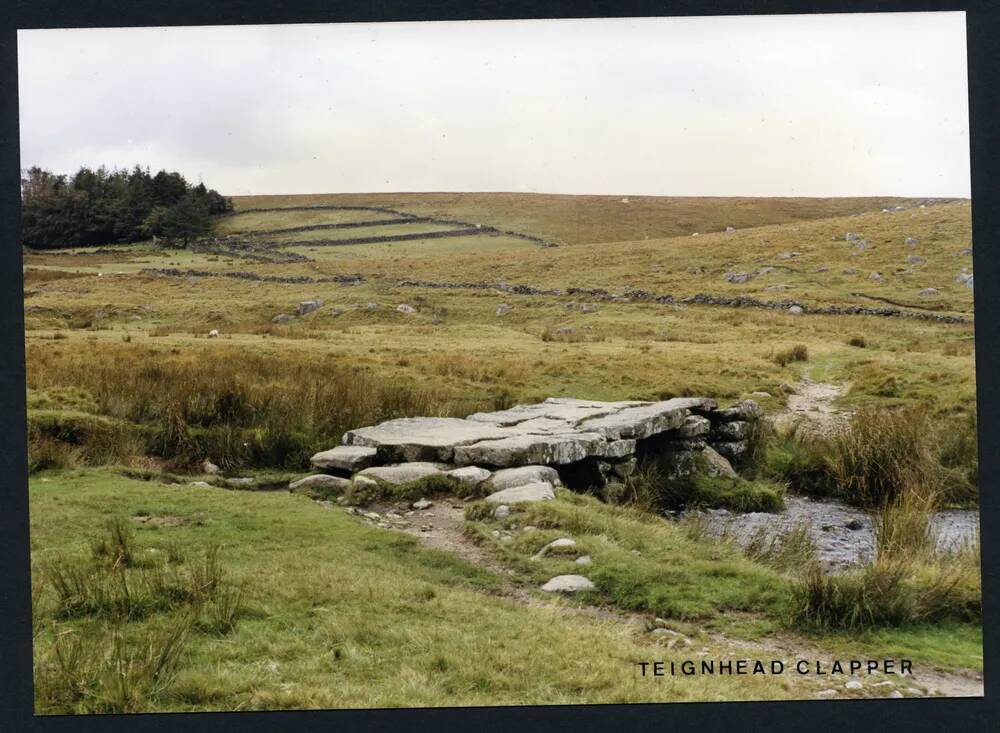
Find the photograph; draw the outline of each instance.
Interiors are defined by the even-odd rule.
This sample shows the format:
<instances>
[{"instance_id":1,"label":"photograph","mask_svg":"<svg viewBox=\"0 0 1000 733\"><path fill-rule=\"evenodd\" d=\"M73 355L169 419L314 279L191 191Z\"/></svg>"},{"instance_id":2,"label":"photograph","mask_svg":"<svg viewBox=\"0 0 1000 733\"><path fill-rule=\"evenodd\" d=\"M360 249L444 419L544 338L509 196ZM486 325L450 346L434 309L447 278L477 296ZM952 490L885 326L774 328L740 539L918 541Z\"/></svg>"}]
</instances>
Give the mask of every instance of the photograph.
<instances>
[{"instance_id":1,"label":"photograph","mask_svg":"<svg viewBox=\"0 0 1000 733\"><path fill-rule=\"evenodd\" d=\"M911 698L983 698L984 661L967 24L965 11L830 14L36 28L16 33L23 321L27 450L34 716L779 701L878 700L890 716Z\"/></svg>"}]
</instances>

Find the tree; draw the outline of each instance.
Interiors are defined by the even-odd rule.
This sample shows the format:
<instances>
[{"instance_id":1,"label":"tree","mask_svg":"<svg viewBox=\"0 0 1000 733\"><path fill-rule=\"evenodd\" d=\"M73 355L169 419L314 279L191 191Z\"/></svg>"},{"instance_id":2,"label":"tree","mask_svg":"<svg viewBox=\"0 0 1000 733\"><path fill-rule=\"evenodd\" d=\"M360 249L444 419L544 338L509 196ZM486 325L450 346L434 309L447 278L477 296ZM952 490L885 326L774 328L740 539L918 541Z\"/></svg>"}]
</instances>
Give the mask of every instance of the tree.
<instances>
[{"instance_id":1,"label":"tree","mask_svg":"<svg viewBox=\"0 0 1000 733\"><path fill-rule=\"evenodd\" d=\"M175 240L181 240L186 248L190 240L207 234L210 229L211 220L207 206L195 193L189 192L182 197L176 204L167 210L162 223L162 232L165 237Z\"/></svg>"}]
</instances>

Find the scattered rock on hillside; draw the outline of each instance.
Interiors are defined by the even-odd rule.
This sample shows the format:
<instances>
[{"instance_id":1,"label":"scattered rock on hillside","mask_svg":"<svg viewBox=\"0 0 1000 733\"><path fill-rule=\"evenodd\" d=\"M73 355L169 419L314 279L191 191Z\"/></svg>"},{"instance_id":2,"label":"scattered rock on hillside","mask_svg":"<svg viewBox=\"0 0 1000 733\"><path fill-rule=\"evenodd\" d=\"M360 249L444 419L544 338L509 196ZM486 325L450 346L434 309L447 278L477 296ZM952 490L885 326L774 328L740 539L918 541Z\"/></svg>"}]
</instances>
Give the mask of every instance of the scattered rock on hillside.
<instances>
[{"instance_id":1,"label":"scattered rock on hillside","mask_svg":"<svg viewBox=\"0 0 1000 733\"><path fill-rule=\"evenodd\" d=\"M302 316L315 311L322 307L323 303L322 299L314 299L301 302L296 306L296 311L297 315Z\"/></svg>"},{"instance_id":2,"label":"scattered rock on hillside","mask_svg":"<svg viewBox=\"0 0 1000 733\"><path fill-rule=\"evenodd\" d=\"M588 565L592 564L592 560L590 555L582 555L575 560L575 564L582 565Z\"/></svg>"},{"instance_id":3,"label":"scattered rock on hillside","mask_svg":"<svg viewBox=\"0 0 1000 733\"><path fill-rule=\"evenodd\" d=\"M224 484L232 488L242 488L247 487L253 484L253 478L247 477L238 477L234 478L230 478L224 479Z\"/></svg>"},{"instance_id":4,"label":"scattered rock on hillside","mask_svg":"<svg viewBox=\"0 0 1000 733\"><path fill-rule=\"evenodd\" d=\"M495 315L500 316L504 315L513 309L508 304L502 303L496 309Z\"/></svg>"},{"instance_id":5,"label":"scattered rock on hillside","mask_svg":"<svg viewBox=\"0 0 1000 733\"><path fill-rule=\"evenodd\" d=\"M507 519L510 515L510 508L506 505L500 505L494 510L493 515L495 519L500 520Z\"/></svg>"},{"instance_id":6,"label":"scattered rock on hillside","mask_svg":"<svg viewBox=\"0 0 1000 733\"><path fill-rule=\"evenodd\" d=\"M871 272L867 278L869 281L880 282L884 280L883 276L878 272Z\"/></svg>"},{"instance_id":7,"label":"scattered rock on hillside","mask_svg":"<svg viewBox=\"0 0 1000 733\"><path fill-rule=\"evenodd\" d=\"M210 474L217 474L220 472L220 468L216 465L207 459L202 462L201 467L203 473Z\"/></svg>"},{"instance_id":8,"label":"scattered rock on hillside","mask_svg":"<svg viewBox=\"0 0 1000 733\"><path fill-rule=\"evenodd\" d=\"M434 505L429 500L422 498L411 503L411 508L415 510L425 510L430 508Z\"/></svg>"},{"instance_id":9,"label":"scattered rock on hillside","mask_svg":"<svg viewBox=\"0 0 1000 733\"><path fill-rule=\"evenodd\" d=\"M370 310L374 310L379 308L379 303L369 302L365 304L365 308Z\"/></svg>"},{"instance_id":10,"label":"scattered rock on hillside","mask_svg":"<svg viewBox=\"0 0 1000 733\"><path fill-rule=\"evenodd\" d=\"M208 338L217 338L219 335L219 331L216 329L211 329L207 335Z\"/></svg>"},{"instance_id":11,"label":"scattered rock on hillside","mask_svg":"<svg viewBox=\"0 0 1000 733\"><path fill-rule=\"evenodd\" d=\"M407 304L399 304L396 308L397 312L408 314L413 314L417 312L415 308Z\"/></svg>"},{"instance_id":12,"label":"scattered rock on hillside","mask_svg":"<svg viewBox=\"0 0 1000 733\"><path fill-rule=\"evenodd\" d=\"M777 292L789 290L793 286L783 283L777 283L769 286L765 288L765 292Z\"/></svg>"},{"instance_id":13,"label":"scattered rock on hillside","mask_svg":"<svg viewBox=\"0 0 1000 733\"><path fill-rule=\"evenodd\" d=\"M550 542L544 546L530 558L533 560L541 560L550 550L567 547L575 547L576 543L573 539L567 538L560 538Z\"/></svg>"},{"instance_id":14,"label":"scattered rock on hillside","mask_svg":"<svg viewBox=\"0 0 1000 733\"><path fill-rule=\"evenodd\" d=\"M972 248L965 248L961 250L960 249L959 255L962 256L971 256L972 254Z\"/></svg>"},{"instance_id":15,"label":"scattered rock on hillside","mask_svg":"<svg viewBox=\"0 0 1000 733\"><path fill-rule=\"evenodd\" d=\"M588 313L597 312L600 308L595 304L582 304L580 307L580 312L584 313Z\"/></svg>"},{"instance_id":16,"label":"scattered rock on hillside","mask_svg":"<svg viewBox=\"0 0 1000 733\"><path fill-rule=\"evenodd\" d=\"M913 265L920 265L926 263L926 259L917 255L909 255L906 259L907 263Z\"/></svg>"},{"instance_id":17,"label":"scattered rock on hillside","mask_svg":"<svg viewBox=\"0 0 1000 733\"><path fill-rule=\"evenodd\" d=\"M802 307L797 305L791 305L788 310L789 313L795 315L802 315L803 311Z\"/></svg>"},{"instance_id":18,"label":"scattered rock on hillside","mask_svg":"<svg viewBox=\"0 0 1000 733\"><path fill-rule=\"evenodd\" d=\"M940 292L935 288L929 287L923 289L918 292L918 296L927 297L936 295Z\"/></svg>"},{"instance_id":19,"label":"scattered rock on hillside","mask_svg":"<svg viewBox=\"0 0 1000 733\"><path fill-rule=\"evenodd\" d=\"M735 228L731 226L727 226L725 230L725 232L730 233L732 233L736 231L736 229Z\"/></svg>"},{"instance_id":20,"label":"scattered rock on hillside","mask_svg":"<svg viewBox=\"0 0 1000 733\"><path fill-rule=\"evenodd\" d=\"M304 489L310 489L314 488L329 491L346 491L350 486L350 481L347 479L326 474L314 474L290 483L288 488L292 493Z\"/></svg>"},{"instance_id":21,"label":"scattered rock on hillside","mask_svg":"<svg viewBox=\"0 0 1000 733\"><path fill-rule=\"evenodd\" d=\"M914 237L909 236L905 238L904 243L907 246L915 246L919 244L919 240Z\"/></svg>"},{"instance_id":22,"label":"scattered rock on hillside","mask_svg":"<svg viewBox=\"0 0 1000 733\"><path fill-rule=\"evenodd\" d=\"M543 585L541 589L547 592L559 592L572 593L581 591L594 589L594 584L586 577L579 575L561 575L553 578Z\"/></svg>"},{"instance_id":23,"label":"scattered rock on hillside","mask_svg":"<svg viewBox=\"0 0 1000 733\"><path fill-rule=\"evenodd\" d=\"M293 317L284 313L282 313L277 315L272 318L272 322L277 324L286 323L294 319Z\"/></svg>"},{"instance_id":24,"label":"scattered rock on hillside","mask_svg":"<svg viewBox=\"0 0 1000 733\"><path fill-rule=\"evenodd\" d=\"M845 240L849 242L857 241L861 239L860 235L856 233L848 232L845 236Z\"/></svg>"},{"instance_id":25,"label":"scattered rock on hillside","mask_svg":"<svg viewBox=\"0 0 1000 733\"><path fill-rule=\"evenodd\" d=\"M731 272L726 273L724 277L728 282L737 284L741 283L745 283L751 280L753 276L749 273L745 272Z\"/></svg>"},{"instance_id":26,"label":"scattered rock on hillside","mask_svg":"<svg viewBox=\"0 0 1000 733\"><path fill-rule=\"evenodd\" d=\"M547 482L537 482L495 492L486 497L485 501L492 504L508 504L525 503L541 501L554 500L555 496L551 484Z\"/></svg>"},{"instance_id":27,"label":"scattered rock on hillside","mask_svg":"<svg viewBox=\"0 0 1000 733\"><path fill-rule=\"evenodd\" d=\"M377 452L375 448L366 446L342 445L329 450L317 453L310 458L313 466L324 469L335 469L353 473L372 466L375 461Z\"/></svg>"}]
</instances>

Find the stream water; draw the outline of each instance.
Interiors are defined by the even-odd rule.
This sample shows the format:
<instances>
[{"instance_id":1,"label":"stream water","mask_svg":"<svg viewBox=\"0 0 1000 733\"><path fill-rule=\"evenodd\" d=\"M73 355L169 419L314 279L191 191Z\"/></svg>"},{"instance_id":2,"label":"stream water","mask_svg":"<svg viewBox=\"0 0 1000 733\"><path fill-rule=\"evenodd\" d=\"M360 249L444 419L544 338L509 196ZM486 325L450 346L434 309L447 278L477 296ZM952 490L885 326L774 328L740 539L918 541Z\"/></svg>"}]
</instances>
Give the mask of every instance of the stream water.
<instances>
[{"instance_id":1,"label":"stream water","mask_svg":"<svg viewBox=\"0 0 1000 733\"><path fill-rule=\"evenodd\" d=\"M809 498L804 496L786 495L784 511L774 514L758 512L741 514L723 510L708 510L702 513L707 521L709 534L717 537L726 535L745 545L760 528L769 536L785 533L801 525L805 526L816 547L819 559L828 569L837 570L871 562L874 552L874 538L871 515L863 510L834 500ZM979 526L979 512L974 509L953 509L938 512L933 516L931 525L940 549L953 550L974 539Z\"/></svg>"}]
</instances>

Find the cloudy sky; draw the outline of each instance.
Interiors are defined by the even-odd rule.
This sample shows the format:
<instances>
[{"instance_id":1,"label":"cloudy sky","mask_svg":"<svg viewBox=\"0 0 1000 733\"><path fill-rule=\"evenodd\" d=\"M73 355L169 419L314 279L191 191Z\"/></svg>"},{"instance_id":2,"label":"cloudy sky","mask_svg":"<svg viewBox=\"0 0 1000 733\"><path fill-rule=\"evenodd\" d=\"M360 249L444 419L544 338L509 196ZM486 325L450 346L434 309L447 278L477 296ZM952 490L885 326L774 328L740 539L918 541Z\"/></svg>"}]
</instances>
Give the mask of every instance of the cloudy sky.
<instances>
[{"instance_id":1,"label":"cloudy sky","mask_svg":"<svg viewBox=\"0 0 1000 733\"><path fill-rule=\"evenodd\" d=\"M175 169L227 194L369 191L506 191L680 195L852 195L969 196L969 170L965 24L962 12L853 15L205 27L20 31L18 36L22 168L35 164L61 173L97 164Z\"/></svg>"}]
</instances>

